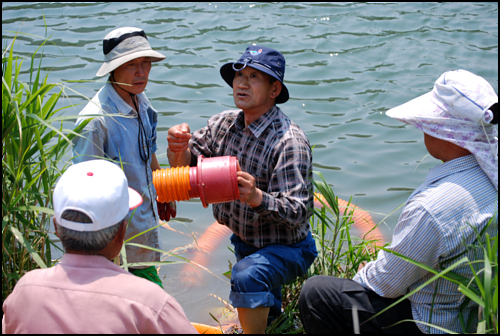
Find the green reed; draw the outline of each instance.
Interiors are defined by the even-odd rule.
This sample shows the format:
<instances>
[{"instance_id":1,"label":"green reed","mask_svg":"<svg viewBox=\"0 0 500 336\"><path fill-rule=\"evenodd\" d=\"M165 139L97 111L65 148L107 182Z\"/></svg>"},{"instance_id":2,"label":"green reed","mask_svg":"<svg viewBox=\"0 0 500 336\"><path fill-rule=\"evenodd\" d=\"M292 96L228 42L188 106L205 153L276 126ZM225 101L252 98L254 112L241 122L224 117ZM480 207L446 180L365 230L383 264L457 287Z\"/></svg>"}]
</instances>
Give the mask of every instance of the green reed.
<instances>
[{"instance_id":1,"label":"green reed","mask_svg":"<svg viewBox=\"0 0 500 336\"><path fill-rule=\"evenodd\" d=\"M342 278L351 278L356 274L361 263L370 261L376 258L376 240L361 239L351 235L351 228L354 223L353 214L355 205L351 206L351 198L345 207L338 206L338 198L334 193L332 189L327 183L321 173L315 173L321 177L321 181L312 181L318 193L324 197L326 203L320 199L319 200L324 206L319 209L313 209L313 215L310 220L311 228L312 233L316 240L318 249L318 257L310 270L310 275L332 275Z\"/></svg>"},{"instance_id":2,"label":"green reed","mask_svg":"<svg viewBox=\"0 0 500 336\"><path fill-rule=\"evenodd\" d=\"M71 141L87 123L82 123L75 131L63 129L62 121L71 117L61 117L60 113L65 107L56 109L56 105L64 90L63 85L47 83L48 74L43 77L40 70L43 54L36 66L35 60L40 49L48 40L47 38L31 56L30 65L27 71L29 75L29 83L23 82L19 77L21 70L25 71L22 57L14 56L14 45L17 35L8 46L4 45L2 52L2 189L2 301L8 296L21 276L31 270L39 267L44 268L51 265L51 245L55 247L48 235L50 217L53 213L52 209L52 190L56 181L70 163L62 161ZM61 127L54 127L58 122Z\"/></svg>"},{"instance_id":3,"label":"green reed","mask_svg":"<svg viewBox=\"0 0 500 336\"><path fill-rule=\"evenodd\" d=\"M377 248L375 240L360 239L351 235L351 228L354 223L353 215L354 209L349 200L347 207L339 207L338 198L325 180L321 173L316 173L322 181L312 181L316 191L323 196L325 201L319 200L324 206L319 209L312 209L313 215L310 219L311 231L317 245L318 256L308 271L306 275L282 287L283 305L284 313L266 329L266 333L302 333L303 329L299 320L298 301L301 289L307 278L317 275L328 275L343 278L353 278L363 261L370 261L376 259Z\"/></svg>"},{"instance_id":4,"label":"green reed","mask_svg":"<svg viewBox=\"0 0 500 336\"><path fill-rule=\"evenodd\" d=\"M468 257L464 257L465 252L448 261L454 263L440 271L435 270L425 265L391 250L386 248L381 248L386 252L391 253L434 274L432 278L427 281L411 292L402 297L396 302L377 314L373 318L396 305L401 301L414 294L424 287L440 278L442 278L452 282L458 286L458 290L464 295L465 299L460 308L459 319L463 333L469 332L477 327L477 333L486 334L498 334L498 236L497 234L492 237L486 232L491 225L497 224L498 218L496 213L481 232L476 232L477 237L474 243L470 246L466 246L467 250L475 251L477 255L482 255L482 258L471 261ZM473 275L471 278L465 278L452 270L462 265L466 265L471 268ZM464 317L462 312L472 300L479 306L471 312L467 321ZM418 322L427 326L436 328L447 333L453 333L452 331L438 327L431 323L423 322Z\"/></svg>"}]
</instances>

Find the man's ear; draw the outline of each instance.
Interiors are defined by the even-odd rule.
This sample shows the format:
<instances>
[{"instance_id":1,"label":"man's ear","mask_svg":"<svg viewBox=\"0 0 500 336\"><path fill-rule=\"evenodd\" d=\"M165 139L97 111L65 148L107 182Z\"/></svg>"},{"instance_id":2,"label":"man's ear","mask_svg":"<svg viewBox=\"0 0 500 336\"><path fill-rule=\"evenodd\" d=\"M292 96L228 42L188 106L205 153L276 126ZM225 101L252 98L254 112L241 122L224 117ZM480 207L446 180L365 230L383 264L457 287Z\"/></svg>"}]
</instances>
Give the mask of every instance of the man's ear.
<instances>
[{"instance_id":1,"label":"man's ear","mask_svg":"<svg viewBox=\"0 0 500 336\"><path fill-rule=\"evenodd\" d=\"M58 226L55 218L53 218L53 220L55 231L56 236L60 238L58 231Z\"/></svg>"},{"instance_id":2,"label":"man's ear","mask_svg":"<svg viewBox=\"0 0 500 336\"><path fill-rule=\"evenodd\" d=\"M271 97L271 98L275 98L278 97L281 92L282 88L282 85L280 81L278 80L277 80L272 84Z\"/></svg>"},{"instance_id":3,"label":"man's ear","mask_svg":"<svg viewBox=\"0 0 500 336\"><path fill-rule=\"evenodd\" d=\"M128 221L126 218L122 223L122 224L119 230L118 231L117 236L116 234L115 239L118 239L119 242L123 242L125 237Z\"/></svg>"}]
</instances>

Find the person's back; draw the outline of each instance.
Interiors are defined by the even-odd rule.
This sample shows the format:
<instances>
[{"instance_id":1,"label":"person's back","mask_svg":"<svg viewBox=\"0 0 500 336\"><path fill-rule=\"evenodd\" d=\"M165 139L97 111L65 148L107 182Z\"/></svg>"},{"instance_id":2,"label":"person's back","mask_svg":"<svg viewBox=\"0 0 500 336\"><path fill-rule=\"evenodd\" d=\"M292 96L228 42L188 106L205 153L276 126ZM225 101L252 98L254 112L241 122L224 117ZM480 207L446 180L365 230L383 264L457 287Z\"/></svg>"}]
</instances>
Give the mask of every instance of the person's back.
<instances>
[{"instance_id":1,"label":"person's back","mask_svg":"<svg viewBox=\"0 0 500 336\"><path fill-rule=\"evenodd\" d=\"M405 244L411 244L416 250L412 257L441 272L462 257L467 257L471 260L483 260L483 250L472 246L478 245L478 235L492 219L487 231L491 237L497 232L497 191L472 154L443 163L432 169L423 184L416 189L405 205L402 218L395 229L393 242L390 248L396 250L403 248ZM415 319L425 321L431 315L433 324L452 330L459 326L459 311L465 297L452 282L441 278L419 290L409 298ZM416 289L433 277L432 273L413 265L397 262L398 258L382 251L381 255L388 261L383 265L374 265L369 271L377 273L384 272L399 274L387 281L380 277L371 277L369 282L362 272L359 279L383 297L395 298ZM469 279L473 277L471 269L467 262L453 269L455 273ZM466 321L471 311L477 304L471 301L461 312ZM476 264L476 272L481 267ZM414 217L421 216L417 222Z\"/></svg>"},{"instance_id":2,"label":"person's back","mask_svg":"<svg viewBox=\"0 0 500 336\"><path fill-rule=\"evenodd\" d=\"M3 303L2 333L85 333L197 333L177 301L154 283L131 274L112 262L119 254L123 247L129 216L144 201L138 192L128 187L126 176L118 166L106 160L92 160L70 166L58 181L53 193L55 234L59 237L65 252L60 263L50 268L33 270L22 276L11 293Z\"/></svg>"},{"instance_id":3,"label":"person's back","mask_svg":"<svg viewBox=\"0 0 500 336\"><path fill-rule=\"evenodd\" d=\"M2 324L2 333L111 333L115 334L132 333L185 333L192 329L184 314L182 309L175 299L153 283L133 275L101 256L65 254L60 263L51 268L34 270L22 277L16 286L14 291L6 300L4 304L5 320Z\"/></svg>"}]
</instances>

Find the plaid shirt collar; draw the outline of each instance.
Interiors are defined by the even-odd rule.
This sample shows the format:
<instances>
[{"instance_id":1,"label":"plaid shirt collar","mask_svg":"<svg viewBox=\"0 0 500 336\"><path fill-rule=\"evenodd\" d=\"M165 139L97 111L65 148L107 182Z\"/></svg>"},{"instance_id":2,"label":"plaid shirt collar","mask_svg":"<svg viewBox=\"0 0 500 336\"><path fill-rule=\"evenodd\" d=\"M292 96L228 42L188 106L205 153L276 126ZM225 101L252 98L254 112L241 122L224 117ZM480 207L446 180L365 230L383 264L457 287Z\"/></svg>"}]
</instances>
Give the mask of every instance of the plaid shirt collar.
<instances>
[{"instance_id":1,"label":"plaid shirt collar","mask_svg":"<svg viewBox=\"0 0 500 336\"><path fill-rule=\"evenodd\" d=\"M247 127L257 139L258 138L268 127L279 112L279 108L275 105L273 107ZM242 110L235 121L235 126L238 130L242 130L245 128L244 113Z\"/></svg>"}]
</instances>

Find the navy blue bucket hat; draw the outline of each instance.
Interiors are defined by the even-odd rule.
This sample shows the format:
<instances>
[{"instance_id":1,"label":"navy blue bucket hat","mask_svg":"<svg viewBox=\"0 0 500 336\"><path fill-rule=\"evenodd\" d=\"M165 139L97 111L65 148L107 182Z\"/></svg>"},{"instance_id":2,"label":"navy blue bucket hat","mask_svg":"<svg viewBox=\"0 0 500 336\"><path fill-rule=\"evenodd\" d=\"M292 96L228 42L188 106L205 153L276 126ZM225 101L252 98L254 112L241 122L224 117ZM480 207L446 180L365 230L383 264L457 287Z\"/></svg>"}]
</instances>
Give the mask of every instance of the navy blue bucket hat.
<instances>
[{"instance_id":1,"label":"navy blue bucket hat","mask_svg":"<svg viewBox=\"0 0 500 336\"><path fill-rule=\"evenodd\" d=\"M236 71L240 71L247 66L254 68L267 74L275 78L281 82L282 86L281 93L276 98L276 104L285 103L289 98L289 92L283 82L285 70L285 58L280 52L273 49L261 46L250 45L246 50L244 54L240 57L238 61L224 64L221 68L220 71L222 77L230 87L233 87L233 81Z\"/></svg>"}]
</instances>

